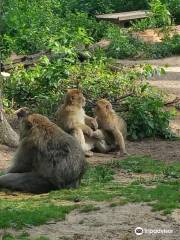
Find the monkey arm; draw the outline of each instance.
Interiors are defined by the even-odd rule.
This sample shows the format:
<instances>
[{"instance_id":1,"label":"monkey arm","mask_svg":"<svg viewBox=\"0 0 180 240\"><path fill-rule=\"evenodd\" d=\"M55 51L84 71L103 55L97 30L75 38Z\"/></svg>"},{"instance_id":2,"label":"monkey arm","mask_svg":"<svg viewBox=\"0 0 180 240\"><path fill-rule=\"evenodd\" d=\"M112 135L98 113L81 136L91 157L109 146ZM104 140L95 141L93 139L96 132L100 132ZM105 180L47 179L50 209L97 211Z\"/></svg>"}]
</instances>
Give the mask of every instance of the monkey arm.
<instances>
[{"instance_id":1,"label":"monkey arm","mask_svg":"<svg viewBox=\"0 0 180 240\"><path fill-rule=\"evenodd\" d=\"M9 173L15 173L28 172L32 170L32 161L35 156L34 157L34 152L32 146L31 148L30 143L28 144L27 142L23 141L22 142L19 146L13 160L13 165L6 171Z\"/></svg>"},{"instance_id":2,"label":"monkey arm","mask_svg":"<svg viewBox=\"0 0 180 240\"><path fill-rule=\"evenodd\" d=\"M126 153L125 144L123 136L119 129L116 127L112 129L112 132L114 136L115 140L117 144L120 149L121 151L122 149L122 153Z\"/></svg>"},{"instance_id":3,"label":"monkey arm","mask_svg":"<svg viewBox=\"0 0 180 240\"><path fill-rule=\"evenodd\" d=\"M92 136L93 132L93 131L88 125L79 123L76 127L76 128L80 128L84 134L88 136Z\"/></svg>"},{"instance_id":4,"label":"monkey arm","mask_svg":"<svg viewBox=\"0 0 180 240\"><path fill-rule=\"evenodd\" d=\"M98 125L96 119L96 118L89 117L88 115L85 115L85 121L86 125L87 125L93 129L96 130L98 129Z\"/></svg>"}]
</instances>

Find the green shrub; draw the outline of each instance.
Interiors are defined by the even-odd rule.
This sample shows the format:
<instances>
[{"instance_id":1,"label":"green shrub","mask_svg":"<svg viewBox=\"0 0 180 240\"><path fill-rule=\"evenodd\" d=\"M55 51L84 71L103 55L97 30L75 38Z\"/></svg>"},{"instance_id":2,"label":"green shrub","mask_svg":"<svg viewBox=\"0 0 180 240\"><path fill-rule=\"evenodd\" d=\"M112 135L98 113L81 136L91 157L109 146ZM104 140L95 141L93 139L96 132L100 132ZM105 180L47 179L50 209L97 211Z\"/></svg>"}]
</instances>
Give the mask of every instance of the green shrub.
<instances>
[{"instance_id":1,"label":"green shrub","mask_svg":"<svg viewBox=\"0 0 180 240\"><path fill-rule=\"evenodd\" d=\"M178 24L180 23L180 1L178 0L161 0L162 2L166 4L175 22Z\"/></svg>"},{"instance_id":2,"label":"green shrub","mask_svg":"<svg viewBox=\"0 0 180 240\"><path fill-rule=\"evenodd\" d=\"M108 57L119 59L129 58L136 59L140 58L145 59L161 58L174 55L175 54L179 54L180 50L180 37L179 35L175 35L172 37L168 36L168 32L166 37L164 38L162 42L153 43L151 44L144 42L141 40L137 38L133 37L132 33L124 29L119 29L119 27L114 26L110 24L106 31L106 38L110 39L112 41L110 45L106 50L106 53Z\"/></svg>"},{"instance_id":3,"label":"green shrub","mask_svg":"<svg viewBox=\"0 0 180 240\"><path fill-rule=\"evenodd\" d=\"M128 129L128 134L130 138L134 140L141 139L147 137L153 137L158 136L164 138L169 138L173 137L173 135L170 130L169 127L169 122L173 115L169 112L164 110L163 109L164 104L161 98L157 95L150 94L152 95L133 97L128 99L129 110L127 119Z\"/></svg>"},{"instance_id":4,"label":"green shrub","mask_svg":"<svg viewBox=\"0 0 180 240\"><path fill-rule=\"evenodd\" d=\"M150 86L139 79L143 79L157 71L148 65L139 71L135 69L125 69L120 72L114 73L108 69L108 64L103 61L97 63L96 59L91 62L77 63L75 65L67 61L69 58L67 55L67 59L59 59L49 63L47 60L43 59L42 63L34 68L26 70L22 68L18 70L16 69L9 79L5 82L4 91L6 98L11 102L13 98L16 107L28 106L34 110L50 116L54 114L58 105L62 100L67 88L80 87L88 100L87 102L86 111L92 111L92 103L101 98L108 98L112 103L116 103L116 107L119 105L117 99L121 96L130 92L134 92L134 96L126 99L125 104L129 114L125 114L129 128L129 136L134 139L155 136L168 137L170 134L168 126L171 115L163 110L163 102L159 93L154 92Z\"/></svg>"}]
</instances>

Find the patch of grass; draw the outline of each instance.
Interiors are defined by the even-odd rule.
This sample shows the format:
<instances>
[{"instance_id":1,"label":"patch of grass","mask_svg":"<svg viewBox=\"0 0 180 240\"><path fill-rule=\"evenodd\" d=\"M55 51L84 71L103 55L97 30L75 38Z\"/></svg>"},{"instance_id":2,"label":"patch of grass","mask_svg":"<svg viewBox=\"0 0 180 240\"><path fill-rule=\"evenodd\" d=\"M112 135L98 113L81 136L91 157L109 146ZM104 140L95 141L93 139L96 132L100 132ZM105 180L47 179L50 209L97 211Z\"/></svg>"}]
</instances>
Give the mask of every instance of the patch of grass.
<instances>
[{"instance_id":1,"label":"patch of grass","mask_svg":"<svg viewBox=\"0 0 180 240\"><path fill-rule=\"evenodd\" d=\"M127 172L142 173L149 173L158 174L162 172L165 166L163 162L155 160L152 159L146 156L131 156L127 158L121 161L122 160L116 161L112 161L111 166L118 168L121 168L127 171Z\"/></svg>"},{"instance_id":2,"label":"patch of grass","mask_svg":"<svg viewBox=\"0 0 180 240\"><path fill-rule=\"evenodd\" d=\"M180 198L179 185L179 181L175 181L177 182L162 183L158 184L155 188L148 188L148 189L140 185L136 185L132 184L126 187L124 187L122 193L124 197L126 197L129 202L149 202L152 207L153 211L161 210L165 213L170 213L173 209L178 208L180 208Z\"/></svg>"},{"instance_id":3,"label":"patch of grass","mask_svg":"<svg viewBox=\"0 0 180 240\"><path fill-rule=\"evenodd\" d=\"M8 234L5 234L2 236L2 240L31 240L31 239L28 234L24 233L26 234L22 234L18 236L14 236L10 234L6 233ZM40 237L33 239L35 240L49 240L49 238L42 236Z\"/></svg>"},{"instance_id":4,"label":"patch of grass","mask_svg":"<svg viewBox=\"0 0 180 240\"><path fill-rule=\"evenodd\" d=\"M49 204L40 200L39 201L27 200L25 201L21 200L15 201L11 200L9 201L5 200L1 200L0 202L1 206L0 213L0 227L3 228L11 227L16 228L22 228L23 226L32 225L40 225L46 223L48 220L52 219L56 219L60 220L64 219L66 214L67 214L75 208L75 206L56 206L50 203Z\"/></svg>"},{"instance_id":5,"label":"patch of grass","mask_svg":"<svg viewBox=\"0 0 180 240\"><path fill-rule=\"evenodd\" d=\"M98 166L89 168L85 175L83 180L83 184L87 185L87 184L95 182L101 183L105 183L111 181L113 178L113 176L115 173L113 169L105 165L101 165L103 166Z\"/></svg>"},{"instance_id":6,"label":"patch of grass","mask_svg":"<svg viewBox=\"0 0 180 240\"><path fill-rule=\"evenodd\" d=\"M172 164L167 166L163 169L163 173L165 177L170 178L175 178L179 179L178 178L180 179L180 164L178 163L174 163Z\"/></svg>"},{"instance_id":7,"label":"patch of grass","mask_svg":"<svg viewBox=\"0 0 180 240\"><path fill-rule=\"evenodd\" d=\"M18 228L29 225L38 225L43 224L52 219L60 220L64 219L65 215L69 213L74 209L80 207L74 203L81 201L85 202L90 200L97 201L108 201L111 207L124 204L128 202L147 202L155 211L160 210L167 214L171 212L174 209L180 207L179 177L180 169L180 164L176 163L168 164L145 157L132 156L124 160L113 161L111 164L94 167L89 167L82 181L80 188L76 189L66 189L57 191L53 191L48 194L28 196L22 194L11 196L5 195L5 200L1 196L0 203L0 228L5 228L9 227ZM113 179L115 172L119 167L130 172L141 173L150 173L155 174L155 178L145 181L141 180L132 182L133 183L124 185L123 183L117 182ZM97 210L96 206L86 204L80 211L85 212ZM70 201L67 205L61 204L65 201Z\"/></svg>"},{"instance_id":8,"label":"patch of grass","mask_svg":"<svg viewBox=\"0 0 180 240\"><path fill-rule=\"evenodd\" d=\"M180 164L177 162L171 164L167 164L162 161L154 160L147 156L131 156L123 160L116 161L112 161L110 164L111 167L120 168L126 170L127 172L142 173L160 174L164 174L166 176L173 177L177 178L180 177Z\"/></svg>"},{"instance_id":9,"label":"patch of grass","mask_svg":"<svg viewBox=\"0 0 180 240\"><path fill-rule=\"evenodd\" d=\"M80 212L84 213L94 211L100 210L100 207L95 206L91 204L87 205L86 205L80 208L79 211Z\"/></svg>"}]
</instances>

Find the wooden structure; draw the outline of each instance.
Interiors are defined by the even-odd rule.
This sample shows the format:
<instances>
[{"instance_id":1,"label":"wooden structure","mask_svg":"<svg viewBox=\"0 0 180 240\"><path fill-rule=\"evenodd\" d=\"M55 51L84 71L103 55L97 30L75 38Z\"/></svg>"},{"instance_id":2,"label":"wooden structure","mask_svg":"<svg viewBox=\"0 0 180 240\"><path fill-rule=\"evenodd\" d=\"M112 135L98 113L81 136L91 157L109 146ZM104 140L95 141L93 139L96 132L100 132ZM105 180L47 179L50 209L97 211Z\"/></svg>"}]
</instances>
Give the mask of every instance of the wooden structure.
<instances>
[{"instance_id":1,"label":"wooden structure","mask_svg":"<svg viewBox=\"0 0 180 240\"><path fill-rule=\"evenodd\" d=\"M118 13L104 14L100 15L96 15L96 18L100 20L104 20L109 21L116 23L120 25L124 25L126 23L131 21L132 20L142 19L148 17L148 16L150 12L151 11L143 10L140 10L136 11L124 12Z\"/></svg>"}]
</instances>

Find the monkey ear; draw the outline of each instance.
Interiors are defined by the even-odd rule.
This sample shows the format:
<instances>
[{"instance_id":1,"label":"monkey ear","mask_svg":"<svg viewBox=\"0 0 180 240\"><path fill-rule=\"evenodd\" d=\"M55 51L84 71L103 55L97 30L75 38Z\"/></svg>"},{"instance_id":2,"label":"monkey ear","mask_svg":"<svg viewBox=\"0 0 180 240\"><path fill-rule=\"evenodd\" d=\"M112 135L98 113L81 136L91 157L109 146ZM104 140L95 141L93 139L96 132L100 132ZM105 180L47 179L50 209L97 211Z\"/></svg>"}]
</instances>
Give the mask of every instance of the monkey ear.
<instances>
[{"instance_id":1,"label":"monkey ear","mask_svg":"<svg viewBox=\"0 0 180 240\"><path fill-rule=\"evenodd\" d=\"M19 109L14 113L17 115L18 119L24 118L30 114L30 112L29 108L25 107L23 107Z\"/></svg>"}]
</instances>

